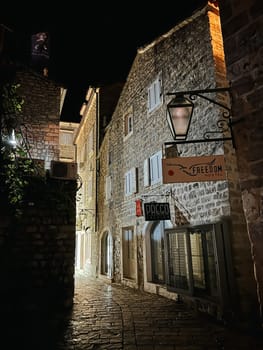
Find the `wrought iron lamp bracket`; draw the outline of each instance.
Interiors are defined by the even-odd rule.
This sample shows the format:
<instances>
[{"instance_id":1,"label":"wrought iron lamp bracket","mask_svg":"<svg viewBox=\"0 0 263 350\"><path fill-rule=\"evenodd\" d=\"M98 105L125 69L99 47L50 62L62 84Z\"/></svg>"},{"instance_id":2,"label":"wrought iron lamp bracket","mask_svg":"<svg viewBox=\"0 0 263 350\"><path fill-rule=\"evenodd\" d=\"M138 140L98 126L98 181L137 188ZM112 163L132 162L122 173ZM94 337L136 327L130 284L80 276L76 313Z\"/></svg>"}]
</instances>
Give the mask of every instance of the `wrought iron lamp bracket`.
<instances>
[{"instance_id":1,"label":"wrought iron lamp bracket","mask_svg":"<svg viewBox=\"0 0 263 350\"><path fill-rule=\"evenodd\" d=\"M231 110L228 106L217 101L205 95L211 93L215 93L226 92L230 93L230 87L223 87L225 88L220 88L201 90L195 90L175 92L168 92L167 95L182 96L186 96L192 101L196 100L197 97L205 100L213 104L218 106L224 110L222 113L222 118L217 120L213 130L209 130L204 132L202 139L182 140L177 140L170 142L166 142L165 145L174 144L197 143L222 141L231 140L234 148L235 146L234 137L232 127L232 119ZM223 136L218 137L214 137L219 134Z\"/></svg>"}]
</instances>

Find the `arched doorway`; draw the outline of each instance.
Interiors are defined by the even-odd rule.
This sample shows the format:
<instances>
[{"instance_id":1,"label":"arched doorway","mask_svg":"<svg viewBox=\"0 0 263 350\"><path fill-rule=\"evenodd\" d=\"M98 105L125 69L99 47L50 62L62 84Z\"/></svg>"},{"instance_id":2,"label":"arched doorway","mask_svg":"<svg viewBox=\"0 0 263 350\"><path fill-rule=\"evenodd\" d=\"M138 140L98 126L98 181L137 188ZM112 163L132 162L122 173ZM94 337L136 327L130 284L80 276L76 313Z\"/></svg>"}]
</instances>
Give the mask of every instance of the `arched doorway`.
<instances>
[{"instance_id":1,"label":"arched doorway","mask_svg":"<svg viewBox=\"0 0 263 350\"><path fill-rule=\"evenodd\" d=\"M107 231L103 233L101 241L101 274L109 278L112 278L113 272L113 244L112 235Z\"/></svg>"},{"instance_id":2,"label":"arched doorway","mask_svg":"<svg viewBox=\"0 0 263 350\"><path fill-rule=\"evenodd\" d=\"M172 223L168 220L163 221L152 221L147 224L144 229L145 239L145 273L144 278L145 282L149 282L157 284L165 284L166 280L165 259L165 245L164 234L165 228L172 228Z\"/></svg>"},{"instance_id":3,"label":"arched doorway","mask_svg":"<svg viewBox=\"0 0 263 350\"><path fill-rule=\"evenodd\" d=\"M164 261L165 263L164 250L164 233L163 226L162 222L155 222L150 232L151 254L152 279L153 282L158 283L164 283L165 277L165 268Z\"/></svg>"}]
</instances>

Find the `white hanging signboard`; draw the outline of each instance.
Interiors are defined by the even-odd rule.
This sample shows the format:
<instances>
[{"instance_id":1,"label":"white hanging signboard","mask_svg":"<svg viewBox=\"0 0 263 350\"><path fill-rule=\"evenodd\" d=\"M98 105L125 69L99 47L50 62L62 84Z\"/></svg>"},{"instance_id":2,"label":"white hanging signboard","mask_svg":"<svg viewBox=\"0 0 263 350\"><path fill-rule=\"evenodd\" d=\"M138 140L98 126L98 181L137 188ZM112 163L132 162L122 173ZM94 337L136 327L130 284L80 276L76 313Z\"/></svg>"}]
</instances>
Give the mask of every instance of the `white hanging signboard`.
<instances>
[{"instance_id":1,"label":"white hanging signboard","mask_svg":"<svg viewBox=\"0 0 263 350\"><path fill-rule=\"evenodd\" d=\"M223 155L216 155L214 156L188 157L164 158L162 159L163 181L164 184L170 183L187 182L214 181L226 180L225 160Z\"/></svg>"}]
</instances>

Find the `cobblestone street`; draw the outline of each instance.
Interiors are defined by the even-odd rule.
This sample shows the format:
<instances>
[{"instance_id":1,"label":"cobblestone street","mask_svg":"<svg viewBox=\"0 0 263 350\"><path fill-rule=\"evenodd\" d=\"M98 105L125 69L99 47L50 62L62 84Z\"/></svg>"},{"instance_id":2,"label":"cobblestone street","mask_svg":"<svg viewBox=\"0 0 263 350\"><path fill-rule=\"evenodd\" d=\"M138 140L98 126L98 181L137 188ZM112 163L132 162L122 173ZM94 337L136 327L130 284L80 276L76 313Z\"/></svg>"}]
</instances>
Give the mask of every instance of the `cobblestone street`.
<instances>
[{"instance_id":1,"label":"cobblestone street","mask_svg":"<svg viewBox=\"0 0 263 350\"><path fill-rule=\"evenodd\" d=\"M244 349L257 350L263 349L263 342L261 338L232 330L231 331L202 317L197 317L195 313L189 310L183 305L159 296L145 293L114 284L112 285L78 275L76 278L75 303L72 315L64 334L58 345L59 350L109 349L116 350L120 349L131 350L137 349L142 350L217 350L221 349L228 350Z\"/></svg>"},{"instance_id":2,"label":"cobblestone street","mask_svg":"<svg viewBox=\"0 0 263 350\"><path fill-rule=\"evenodd\" d=\"M1 339L4 346L0 349L7 350L17 350L23 348L29 350L119 350L205 350L263 350L263 342L262 335L256 334L247 334L243 332L228 329L202 316L197 316L195 312L187 309L185 305L156 295L142 292L116 284L109 284L97 279L92 279L83 275L77 274L75 280L75 294L73 311L67 316L64 329L59 328L54 320L47 320L39 315L31 320L14 318L9 320L5 319L5 327L1 327L2 333Z\"/></svg>"}]
</instances>

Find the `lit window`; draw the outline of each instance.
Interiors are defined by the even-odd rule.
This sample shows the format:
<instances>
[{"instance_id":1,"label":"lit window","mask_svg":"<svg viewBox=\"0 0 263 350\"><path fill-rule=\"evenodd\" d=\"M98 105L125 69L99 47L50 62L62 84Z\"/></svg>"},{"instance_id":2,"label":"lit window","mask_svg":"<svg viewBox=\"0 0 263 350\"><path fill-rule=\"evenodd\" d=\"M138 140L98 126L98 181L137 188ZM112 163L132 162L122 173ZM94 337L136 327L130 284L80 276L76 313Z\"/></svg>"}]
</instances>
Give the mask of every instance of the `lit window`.
<instances>
[{"instance_id":1,"label":"lit window","mask_svg":"<svg viewBox=\"0 0 263 350\"><path fill-rule=\"evenodd\" d=\"M68 131L64 131L59 133L59 141L61 145L72 145L73 143L73 132L70 131L66 132Z\"/></svg>"}]
</instances>

